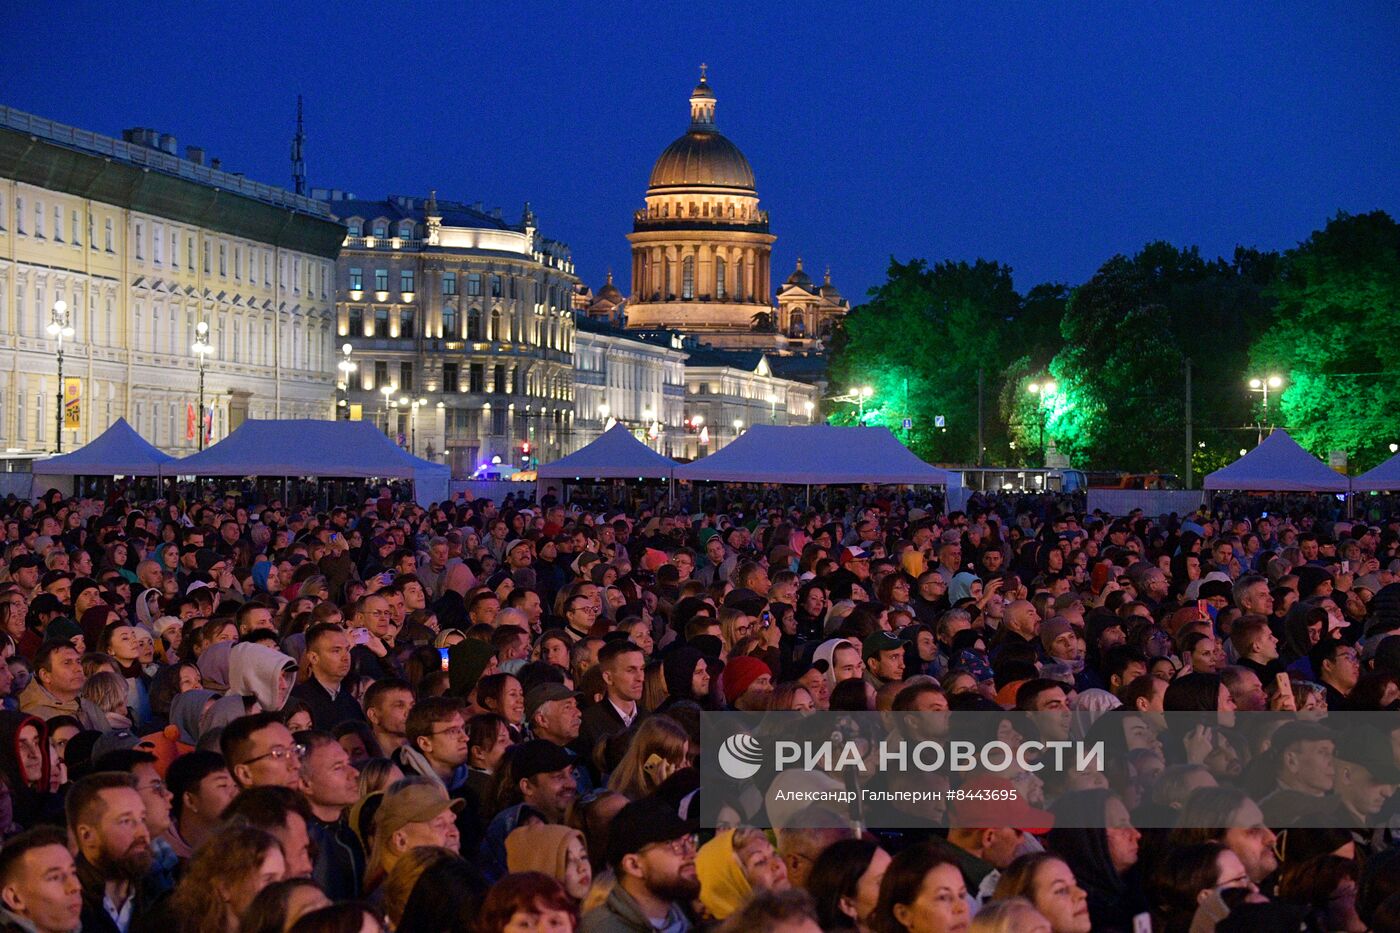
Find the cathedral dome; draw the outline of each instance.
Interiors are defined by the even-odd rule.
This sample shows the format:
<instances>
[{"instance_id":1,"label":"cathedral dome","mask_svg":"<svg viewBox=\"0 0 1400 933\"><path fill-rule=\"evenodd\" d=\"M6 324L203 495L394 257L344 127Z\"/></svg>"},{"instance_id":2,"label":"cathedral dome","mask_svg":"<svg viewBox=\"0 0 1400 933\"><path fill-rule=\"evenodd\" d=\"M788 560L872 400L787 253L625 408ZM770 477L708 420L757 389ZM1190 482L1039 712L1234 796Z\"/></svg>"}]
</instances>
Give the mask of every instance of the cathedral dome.
<instances>
[{"instance_id":1,"label":"cathedral dome","mask_svg":"<svg viewBox=\"0 0 1400 933\"><path fill-rule=\"evenodd\" d=\"M786 284L801 287L810 291L812 286L812 281L809 275L805 272L802 259L798 256L795 271L786 279Z\"/></svg>"},{"instance_id":2,"label":"cathedral dome","mask_svg":"<svg viewBox=\"0 0 1400 933\"><path fill-rule=\"evenodd\" d=\"M736 145L718 132L692 130L671 143L663 152L654 165L649 182L649 188L703 186L715 186L746 189L751 191L755 189L754 173L748 161Z\"/></svg>"},{"instance_id":3,"label":"cathedral dome","mask_svg":"<svg viewBox=\"0 0 1400 933\"><path fill-rule=\"evenodd\" d=\"M717 130L714 121L716 99L704 75L702 65L702 77L690 96L691 124L688 131L669 145L661 154L654 165L649 182L649 188L688 187L724 187L755 191L754 174L749 162L736 145Z\"/></svg>"}]
</instances>

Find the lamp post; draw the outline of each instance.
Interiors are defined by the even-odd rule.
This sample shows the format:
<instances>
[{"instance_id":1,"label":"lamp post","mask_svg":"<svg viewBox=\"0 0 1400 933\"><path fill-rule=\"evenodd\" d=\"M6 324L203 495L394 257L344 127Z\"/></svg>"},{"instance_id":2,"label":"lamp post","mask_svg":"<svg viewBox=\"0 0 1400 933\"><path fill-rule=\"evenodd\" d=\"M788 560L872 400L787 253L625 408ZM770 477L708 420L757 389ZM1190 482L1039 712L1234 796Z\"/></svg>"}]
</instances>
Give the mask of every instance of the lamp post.
<instances>
[{"instance_id":1,"label":"lamp post","mask_svg":"<svg viewBox=\"0 0 1400 933\"><path fill-rule=\"evenodd\" d=\"M770 424L776 424L776 404L777 398L774 393L770 392L767 396L767 400L770 405Z\"/></svg>"},{"instance_id":2,"label":"lamp post","mask_svg":"<svg viewBox=\"0 0 1400 933\"><path fill-rule=\"evenodd\" d=\"M867 385L854 390L853 388L852 393L857 399L859 407L859 423L863 425L864 407L866 400L873 396L873 388Z\"/></svg>"},{"instance_id":3,"label":"lamp post","mask_svg":"<svg viewBox=\"0 0 1400 933\"><path fill-rule=\"evenodd\" d=\"M813 420L813 413L815 406L814 402L810 400L804 401L804 408L808 419L809 425Z\"/></svg>"},{"instance_id":4,"label":"lamp post","mask_svg":"<svg viewBox=\"0 0 1400 933\"><path fill-rule=\"evenodd\" d=\"M417 413L419 408L427 405L427 401L424 397L413 400L410 404L411 408L410 429L410 453L416 456L416 427Z\"/></svg>"},{"instance_id":5,"label":"lamp post","mask_svg":"<svg viewBox=\"0 0 1400 933\"><path fill-rule=\"evenodd\" d=\"M336 365L342 374L342 381L340 387L345 391L345 399L339 403L345 408L344 418L348 421L350 417L349 396L349 388L351 375L358 367L351 359L353 348L351 344L347 342L340 347L344 358Z\"/></svg>"},{"instance_id":6,"label":"lamp post","mask_svg":"<svg viewBox=\"0 0 1400 933\"><path fill-rule=\"evenodd\" d=\"M205 416L204 401L206 357L213 349L208 340L209 326L207 322L201 321L196 324L196 339L191 348L196 355L198 367L198 389L197 440L198 449L203 451L205 442Z\"/></svg>"},{"instance_id":7,"label":"lamp post","mask_svg":"<svg viewBox=\"0 0 1400 933\"><path fill-rule=\"evenodd\" d=\"M1045 436L1047 400L1053 398L1057 391L1057 385L1052 379L1042 383L1031 383L1028 387L1028 391L1033 395L1037 396L1037 410L1039 422L1039 445L1041 456L1041 467L1046 466L1047 452Z\"/></svg>"},{"instance_id":8,"label":"lamp post","mask_svg":"<svg viewBox=\"0 0 1400 933\"><path fill-rule=\"evenodd\" d=\"M386 435L390 435L390 417L389 413L391 398L392 394L396 391L396 386L391 384L381 386L379 390L384 398L383 412L385 419L385 427Z\"/></svg>"},{"instance_id":9,"label":"lamp post","mask_svg":"<svg viewBox=\"0 0 1400 933\"><path fill-rule=\"evenodd\" d=\"M1262 393L1262 416L1257 423L1258 427L1256 444L1262 444L1264 423L1269 419L1269 394L1271 389L1275 390L1281 387L1283 383L1282 378L1276 375L1253 378L1249 379L1248 384L1251 392Z\"/></svg>"},{"instance_id":10,"label":"lamp post","mask_svg":"<svg viewBox=\"0 0 1400 933\"><path fill-rule=\"evenodd\" d=\"M62 435L64 419L63 358L63 339L73 337L74 330L69 321L68 305L60 298L52 306L51 321L47 326L47 331L56 341L57 378L58 384L56 422L56 452L62 454Z\"/></svg>"},{"instance_id":11,"label":"lamp post","mask_svg":"<svg viewBox=\"0 0 1400 933\"><path fill-rule=\"evenodd\" d=\"M732 423L735 431L735 439L741 434L744 422L739 418L735 418Z\"/></svg>"}]
</instances>

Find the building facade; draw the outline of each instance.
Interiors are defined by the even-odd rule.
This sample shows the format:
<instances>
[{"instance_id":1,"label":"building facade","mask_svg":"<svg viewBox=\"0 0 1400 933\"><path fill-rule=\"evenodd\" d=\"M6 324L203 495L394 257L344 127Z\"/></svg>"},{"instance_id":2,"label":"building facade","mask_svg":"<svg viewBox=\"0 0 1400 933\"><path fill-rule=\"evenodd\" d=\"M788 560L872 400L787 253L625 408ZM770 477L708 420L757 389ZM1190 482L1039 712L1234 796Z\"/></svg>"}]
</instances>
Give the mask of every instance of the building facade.
<instances>
[{"instance_id":1,"label":"building facade","mask_svg":"<svg viewBox=\"0 0 1400 933\"><path fill-rule=\"evenodd\" d=\"M580 315L575 333L574 362L574 446L582 446L594 440L615 423L623 423L635 436L666 456L681 456L684 448L686 353L679 335L671 334L645 339Z\"/></svg>"},{"instance_id":2,"label":"building facade","mask_svg":"<svg viewBox=\"0 0 1400 933\"><path fill-rule=\"evenodd\" d=\"M778 353L820 352L821 339L848 308L827 278L825 286L815 288L800 266L780 291L775 305L770 253L776 238L770 230L768 213L760 208L753 168L740 149L718 130L715 120L716 98L702 67L702 77L690 96L690 124L686 132L663 150L651 172L643 208L635 213L631 234L631 294L625 300L616 290L605 296L612 279L586 307L591 317L624 317L629 330L675 329L717 348L760 349Z\"/></svg>"},{"instance_id":3,"label":"building facade","mask_svg":"<svg viewBox=\"0 0 1400 933\"><path fill-rule=\"evenodd\" d=\"M717 451L755 424L799 425L813 423L821 393L815 385L779 375L768 355L758 350L738 351L697 347L690 350L685 369L685 417L682 425L684 433L675 456L694 459Z\"/></svg>"},{"instance_id":4,"label":"building facade","mask_svg":"<svg viewBox=\"0 0 1400 933\"><path fill-rule=\"evenodd\" d=\"M180 454L197 448L199 361L193 349L205 324L204 400L214 441L248 418L328 418L333 405L334 259L344 231L318 202L223 171L192 147L180 158L174 138L147 130L128 130L124 140L106 137L0 106L0 367L0 446L15 451L51 451L57 447L58 342L49 330L59 306L72 333L62 338L68 410L78 409L77 427L64 424L62 448L69 451L97 436L119 416L163 450Z\"/></svg>"},{"instance_id":5,"label":"building facade","mask_svg":"<svg viewBox=\"0 0 1400 933\"><path fill-rule=\"evenodd\" d=\"M347 229L334 280L338 341L351 349L342 409L378 424L416 455L451 465L454 475L469 475L483 464L548 462L573 449L574 387L574 296L578 283L567 246L541 236L528 204L518 224L473 205L429 198L396 196L382 201L362 200L335 190L313 189Z\"/></svg>"}]
</instances>

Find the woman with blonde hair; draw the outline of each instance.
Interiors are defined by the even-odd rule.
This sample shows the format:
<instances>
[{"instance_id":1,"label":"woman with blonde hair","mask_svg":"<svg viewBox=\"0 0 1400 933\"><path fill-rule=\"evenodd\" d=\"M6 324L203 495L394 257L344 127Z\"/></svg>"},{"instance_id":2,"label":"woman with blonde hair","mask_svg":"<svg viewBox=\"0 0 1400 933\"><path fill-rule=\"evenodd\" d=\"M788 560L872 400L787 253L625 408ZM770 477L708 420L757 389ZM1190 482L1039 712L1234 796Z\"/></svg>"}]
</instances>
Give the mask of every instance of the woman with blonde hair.
<instances>
[{"instance_id":1,"label":"woman with blonde hair","mask_svg":"<svg viewBox=\"0 0 1400 933\"><path fill-rule=\"evenodd\" d=\"M82 691L82 698L93 702L106 714L110 730L123 730L133 728L131 711L128 705L129 686L125 678L118 674L107 670L103 670L95 673L85 681Z\"/></svg>"},{"instance_id":2,"label":"woman with blonde hair","mask_svg":"<svg viewBox=\"0 0 1400 933\"><path fill-rule=\"evenodd\" d=\"M648 712L656 712L669 696L663 667L661 661L652 661L647 664L645 670L643 694L641 700L641 707Z\"/></svg>"},{"instance_id":3,"label":"woman with blonde hair","mask_svg":"<svg viewBox=\"0 0 1400 933\"><path fill-rule=\"evenodd\" d=\"M982 907L972 919L968 933L1052 933L1052 925L1029 900L1019 896L991 902Z\"/></svg>"},{"instance_id":4,"label":"woman with blonde hair","mask_svg":"<svg viewBox=\"0 0 1400 933\"><path fill-rule=\"evenodd\" d=\"M786 866L763 830L741 825L733 830L723 830L698 850L696 857L696 872L701 885L700 900L709 915L718 920L726 919L743 905L757 890L783 891L791 887Z\"/></svg>"},{"instance_id":5,"label":"woman with blonde hair","mask_svg":"<svg viewBox=\"0 0 1400 933\"><path fill-rule=\"evenodd\" d=\"M721 629L721 639L726 652L734 653L735 647L740 641L753 634L753 619L741 610L730 607L719 609L718 619Z\"/></svg>"},{"instance_id":6,"label":"woman with blonde hair","mask_svg":"<svg viewBox=\"0 0 1400 933\"><path fill-rule=\"evenodd\" d=\"M625 755L610 777L608 787L634 801L649 795L674 772L689 764L690 741L687 732L672 719L663 715L654 715L644 720L637 729Z\"/></svg>"}]
</instances>

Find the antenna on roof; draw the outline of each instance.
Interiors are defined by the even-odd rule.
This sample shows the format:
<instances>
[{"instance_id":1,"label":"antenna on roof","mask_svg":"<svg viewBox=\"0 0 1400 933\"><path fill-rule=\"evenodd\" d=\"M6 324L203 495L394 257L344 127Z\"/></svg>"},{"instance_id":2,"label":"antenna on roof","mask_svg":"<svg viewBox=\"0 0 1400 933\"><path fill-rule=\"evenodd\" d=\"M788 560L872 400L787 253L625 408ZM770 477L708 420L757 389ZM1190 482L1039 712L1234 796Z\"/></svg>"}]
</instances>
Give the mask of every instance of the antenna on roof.
<instances>
[{"instance_id":1,"label":"antenna on roof","mask_svg":"<svg viewBox=\"0 0 1400 933\"><path fill-rule=\"evenodd\" d=\"M305 138L303 126L303 110L302 95L297 95L297 106L296 130L292 144L291 152L293 187L295 193L302 196L306 195L307 187L306 169L304 159L304 146Z\"/></svg>"}]
</instances>

